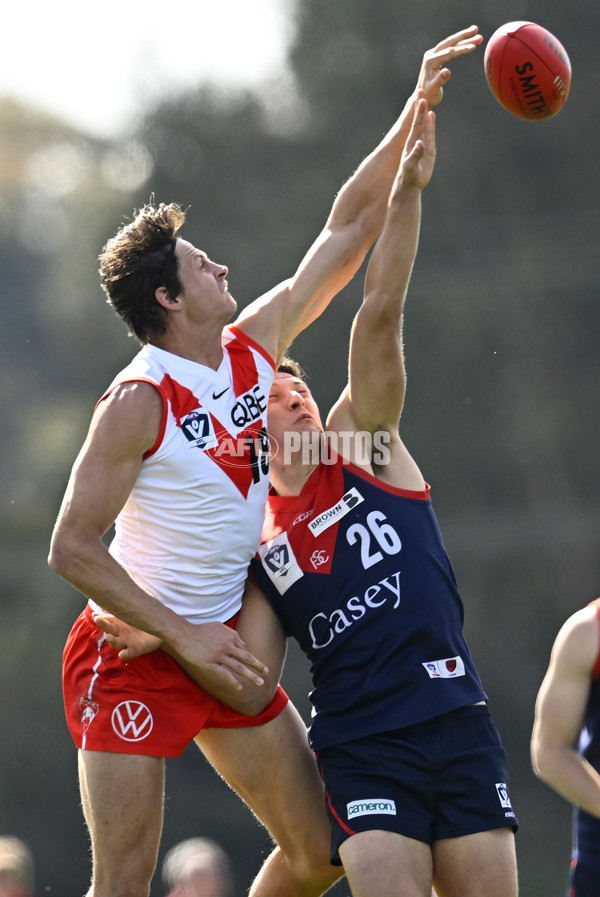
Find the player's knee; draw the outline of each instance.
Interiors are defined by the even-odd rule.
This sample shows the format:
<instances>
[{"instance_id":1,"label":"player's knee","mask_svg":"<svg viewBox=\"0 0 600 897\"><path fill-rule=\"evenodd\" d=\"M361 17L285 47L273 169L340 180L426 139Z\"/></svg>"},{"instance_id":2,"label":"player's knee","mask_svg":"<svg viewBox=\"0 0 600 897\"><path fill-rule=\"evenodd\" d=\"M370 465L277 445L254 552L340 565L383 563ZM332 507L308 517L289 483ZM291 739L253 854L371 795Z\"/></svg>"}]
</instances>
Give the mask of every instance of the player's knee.
<instances>
[{"instance_id":1,"label":"player's knee","mask_svg":"<svg viewBox=\"0 0 600 897\"><path fill-rule=\"evenodd\" d=\"M294 878L308 887L312 886L316 893L321 893L326 888L331 886L344 873L340 866L332 866L329 857L329 843L318 843L307 840L293 857L289 858L291 863Z\"/></svg>"}]
</instances>

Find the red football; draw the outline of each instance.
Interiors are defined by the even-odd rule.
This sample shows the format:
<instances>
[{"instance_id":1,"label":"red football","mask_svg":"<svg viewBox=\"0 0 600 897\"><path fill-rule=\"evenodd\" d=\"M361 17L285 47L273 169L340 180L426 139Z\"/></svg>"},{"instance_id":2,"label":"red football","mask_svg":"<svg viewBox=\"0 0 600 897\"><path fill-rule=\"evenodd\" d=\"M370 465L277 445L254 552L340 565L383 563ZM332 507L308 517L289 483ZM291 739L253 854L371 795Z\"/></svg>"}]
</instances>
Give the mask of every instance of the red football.
<instances>
[{"instance_id":1,"label":"red football","mask_svg":"<svg viewBox=\"0 0 600 897\"><path fill-rule=\"evenodd\" d=\"M484 64L487 81L492 92L498 101L507 111L520 118L532 121L550 118L559 112L568 97L571 79L571 65L564 47L549 31L535 23L518 21L505 24L496 30L489 40L484 55Z\"/></svg>"}]
</instances>

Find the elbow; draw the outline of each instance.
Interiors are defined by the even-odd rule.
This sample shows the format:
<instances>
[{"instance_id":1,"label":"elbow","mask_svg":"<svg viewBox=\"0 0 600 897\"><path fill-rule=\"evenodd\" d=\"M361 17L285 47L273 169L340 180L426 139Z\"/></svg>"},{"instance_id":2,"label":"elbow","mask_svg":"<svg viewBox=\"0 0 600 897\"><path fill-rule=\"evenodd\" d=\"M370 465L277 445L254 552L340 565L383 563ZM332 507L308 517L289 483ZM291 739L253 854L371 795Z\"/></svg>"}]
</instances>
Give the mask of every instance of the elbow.
<instances>
[{"instance_id":1,"label":"elbow","mask_svg":"<svg viewBox=\"0 0 600 897\"><path fill-rule=\"evenodd\" d=\"M559 790L557 784L559 777L555 768L551 766L546 766L544 762L536 761L532 761L532 770L536 778L554 790Z\"/></svg>"},{"instance_id":2,"label":"elbow","mask_svg":"<svg viewBox=\"0 0 600 897\"><path fill-rule=\"evenodd\" d=\"M55 572L62 576L68 565L68 554L63 545L62 540L53 535L47 559L48 566Z\"/></svg>"},{"instance_id":3,"label":"elbow","mask_svg":"<svg viewBox=\"0 0 600 897\"><path fill-rule=\"evenodd\" d=\"M243 702L243 706L239 708L239 712L248 717L258 717L270 702L268 701L256 699L248 702Z\"/></svg>"},{"instance_id":4,"label":"elbow","mask_svg":"<svg viewBox=\"0 0 600 897\"><path fill-rule=\"evenodd\" d=\"M382 230L384 221L377 210L367 209L362 217L354 224L353 231L353 245L358 256L364 258L379 236Z\"/></svg>"},{"instance_id":5,"label":"elbow","mask_svg":"<svg viewBox=\"0 0 600 897\"><path fill-rule=\"evenodd\" d=\"M252 693L241 696L235 708L238 712L250 717L255 717L261 714L272 700L276 692L277 684L271 685L267 682L262 686L252 689Z\"/></svg>"},{"instance_id":6,"label":"elbow","mask_svg":"<svg viewBox=\"0 0 600 897\"><path fill-rule=\"evenodd\" d=\"M542 765L540 764L539 755L533 749L530 754L531 766L533 772L536 777L544 781L544 776L542 770Z\"/></svg>"},{"instance_id":7,"label":"elbow","mask_svg":"<svg viewBox=\"0 0 600 897\"><path fill-rule=\"evenodd\" d=\"M540 744L534 733L530 743L530 759L532 771L538 778L542 778L540 770Z\"/></svg>"},{"instance_id":8,"label":"elbow","mask_svg":"<svg viewBox=\"0 0 600 897\"><path fill-rule=\"evenodd\" d=\"M532 771L537 778L547 784L551 784L553 778L549 768L546 765L543 760L538 757L534 759L532 756Z\"/></svg>"},{"instance_id":9,"label":"elbow","mask_svg":"<svg viewBox=\"0 0 600 897\"><path fill-rule=\"evenodd\" d=\"M273 682L267 674L263 685L254 685L246 689L242 688L241 694L238 692L235 709L246 716L259 716L272 700L275 696L279 682Z\"/></svg>"},{"instance_id":10,"label":"elbow","mask_svg":"<svg viewBox=\"0 0 600 897\"><path fill-rule=\"evenodd\" d=\"M535 776L546 783L551 784L553 777L553 770L555 766L555 759L553 762L554 753L546 748L539 740L533 739L530 748L530 757L532 770Z\"/></svg>"},{"instance_id":11,"label":"elbow","mask_svg":"<svg viewBox=\"0 0 600 897\"><path fill-rule=\"evenodd\" d=\"M340 263L341 268L351 270L357 270L371 247L381 232L382 226L381 216L374 213L372 209L365 209L357 219L340 223L331 230L330 234L340 247L345 247Z\"/></svg>"},{"instance_id":12,"label":"elbow","mask_svg":"<svg viewBox=\"0 0 600 897\"><path fill-rule=\"evenodd\" d=\"M55 572L66 580L70 580L75 560L78 555L77 540L63 531L55 531L52 537L47 562L49 567Z\"/></svg>"}]
</instances>

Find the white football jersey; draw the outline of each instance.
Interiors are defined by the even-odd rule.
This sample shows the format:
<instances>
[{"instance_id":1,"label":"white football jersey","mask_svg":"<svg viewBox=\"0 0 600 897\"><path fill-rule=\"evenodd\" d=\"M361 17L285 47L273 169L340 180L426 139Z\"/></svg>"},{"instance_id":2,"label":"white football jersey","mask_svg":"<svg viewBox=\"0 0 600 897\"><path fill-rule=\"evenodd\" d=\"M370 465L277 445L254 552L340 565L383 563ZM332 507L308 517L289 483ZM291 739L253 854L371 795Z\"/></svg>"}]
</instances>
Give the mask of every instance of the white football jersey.
<instances>
[{"instance_id":1,"label":"white football jersey","mask_svg":"<svg viewBox=\"0 0 600 897\"><path fill-rule=\"evenodd\" d=\"M110 552L139 585L190 622L228 621L239 609L248 566L259 544L268 487L268 442L266 432L266 409L276 365L267 353L236 327L228 327L223 334L224 357L217 371L147 344L113 382L100 402L121 382L144 380L155 384L163 400L163 417L159 438L142 463L140 474L117 520Z\"/></svg>"}]
</instances>

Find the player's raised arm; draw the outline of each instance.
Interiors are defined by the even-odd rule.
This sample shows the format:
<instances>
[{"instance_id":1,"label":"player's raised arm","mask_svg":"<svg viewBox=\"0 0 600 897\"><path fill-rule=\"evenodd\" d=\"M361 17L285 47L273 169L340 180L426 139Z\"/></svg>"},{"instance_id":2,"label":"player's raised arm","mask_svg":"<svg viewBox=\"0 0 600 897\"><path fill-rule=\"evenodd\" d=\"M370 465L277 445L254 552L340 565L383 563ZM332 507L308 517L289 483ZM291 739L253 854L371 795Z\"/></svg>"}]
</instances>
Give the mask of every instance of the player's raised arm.
<instances>
[{"instance_id":1,"label":"player's raised arm","mask_svg":"<svg viewBox=\"0 0 600 897\"><path fill-rule=\"evenodd\" d=\"M417 88L408 100L400 117L381 142L363 162L339 192L325 226L302 261L293 277L279 285L244 310L237 321L244 331L258 342L278 359L291 341L320 314L331 300L353 277L383 227L390 193L414 116L415 100L419 88L431 106L439 103L451 72L445 65L459 56L471 53L483 40L474 26L450 36L425 53L419 75Z\"/></svg>"},{"instance_id":2,"label":"player's raised arm","mask_svg":"<svg viewBox=\"0 0 600 897\"><path fill-rule=\"evenodd\" d=\"M421 192L431 177L435 159L435 118L421 94L398 175L391 194L384 228L371 257L366 275L364 300L354 320L351 334L348 385L327 420L327 430L387 431L396 438L404 398L405 376L402 340L402 312L418 244L421 213Z\"/></svg>"}]
</instances>

